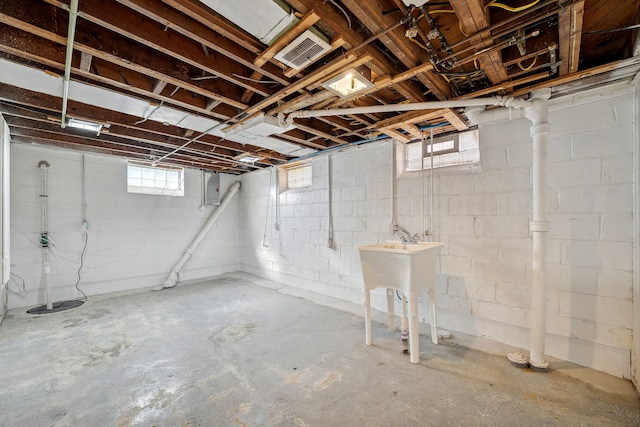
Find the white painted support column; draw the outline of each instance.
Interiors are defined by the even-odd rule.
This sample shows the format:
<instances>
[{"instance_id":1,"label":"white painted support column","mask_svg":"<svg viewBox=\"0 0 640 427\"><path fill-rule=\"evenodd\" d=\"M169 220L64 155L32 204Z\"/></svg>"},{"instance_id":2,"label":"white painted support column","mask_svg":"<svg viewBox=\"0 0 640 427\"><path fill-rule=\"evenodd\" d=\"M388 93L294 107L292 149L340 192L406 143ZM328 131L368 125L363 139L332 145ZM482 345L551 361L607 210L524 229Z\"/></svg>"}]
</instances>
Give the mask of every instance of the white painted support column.
<instances>
[{"instance_id":1,"label":"white painted support column","mask_svg":"<svg viewBox=\"0 0 640 427\"><path fill-rule=\"evenodd\" d=\"M551 94L549 89L537 91L532 94L533 107L525 109L525 116L532 121L531 134L533 141L533 219L530 225L533 238L532 280L531 326L529 365L535 368L544 370L548 368L548 364L545 360L545 335L547 264L547 239L550 227L547 217L546 195L547 191L547 150L550 128L548 121L548 100Z\"/></svg>"}]
</instances>

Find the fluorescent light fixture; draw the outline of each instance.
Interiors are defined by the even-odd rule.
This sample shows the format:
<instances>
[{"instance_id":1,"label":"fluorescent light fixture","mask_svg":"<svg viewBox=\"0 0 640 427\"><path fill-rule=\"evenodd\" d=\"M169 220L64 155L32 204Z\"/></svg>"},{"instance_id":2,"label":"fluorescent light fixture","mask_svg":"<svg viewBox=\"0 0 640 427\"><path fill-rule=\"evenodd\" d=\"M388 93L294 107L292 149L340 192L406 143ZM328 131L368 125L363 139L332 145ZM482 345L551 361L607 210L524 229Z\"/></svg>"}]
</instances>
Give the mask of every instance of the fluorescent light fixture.
<instances>
[{"instance_id":1,"label":"fluorescent light fixture","mask_svg":"<svg viewBox=\"0 0 640 427\"><path fill-rule=\"evenodd\" d=\"M253 164L261 159L262 158L248 153L246 153L236 157L236 160L240 162L249 164Z\"/></svg>"},{"instance_id":2,"label":"fluorescent light fixture","mask_svg":"<svg viewBox=\"0 0 640 427\"><path fill-rule=\"evenodd\" d=\"M70 118L67 123L68 126L76 128L90 131L94 132L99 135L102 128L103 124L73 118Z\"/></svg>"},{"instance_id":3,"label":"fluorescent light fixture","mask_svg":"<svg viewBox=\"0 0 640 427\"><path fill-rule=\"evenodd\" d=\"M333 78L322 84L323 87L335 93L342 98L346 98L370 88L372 88L374 85L354 69L350 69L345 72Z\"/></svg>"}]
</instances>

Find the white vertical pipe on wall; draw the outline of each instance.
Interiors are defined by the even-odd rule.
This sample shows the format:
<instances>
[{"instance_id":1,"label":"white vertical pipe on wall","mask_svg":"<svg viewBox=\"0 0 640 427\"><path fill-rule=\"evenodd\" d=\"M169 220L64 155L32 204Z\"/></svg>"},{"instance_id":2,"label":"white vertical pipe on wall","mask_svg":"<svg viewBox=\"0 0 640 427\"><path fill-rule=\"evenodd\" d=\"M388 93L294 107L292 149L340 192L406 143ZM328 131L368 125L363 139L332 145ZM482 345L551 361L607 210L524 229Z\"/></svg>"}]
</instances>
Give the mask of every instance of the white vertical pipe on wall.
<instances>
[{"instance_id":1,"label":"white vertical pipe on wall","mask_svg":"<svg viewBox=\"0 0 640 427\"><path fill-rule=\"evenodd\" d=\"M236 181L230 188L224 199L198 233L190 245L186 250L178 262L172 269L168 277L165 281L163 285L156 286L152 290L159 290L172 287L177 284L179 274L202 241L217 219L224 210L240 187L240 182Z\"/></svg>"},{"instance_id":2,"label":"white vertical pipe on wall","mask_svg":"<svg viewBox=\"0 0 640 427\"><path fill-rule=\"evenodd\" d=\"M528 105L509 105L518 109L513 112L509 109L501 108L488 111L481 107L473 107L465 110L469 120L475 123L483 123L522 117L521 107L524 111L524 116L532 122L530 131L533 141L533 171L532 175L533 209L533 216L530 226L533 238L531 323L530 349L529 358L517 352L508 354L510 362L519 366L530 366L535 369L543 371L548 370L548 364L544 359L546 327L545 323L546 311L547 253L547 238L550 227L547 217L546 195L547 183L547 147L549 138L550 126L548 122L548 101L551 95L551 89L542 89L532 93Z\"/></svg>"},{"instance_id":3,"label":"white vertical pipe on wall","mask_svg":"<svg viewBox=\"0 0 640 427\"><path fill-rule=\"evenodd\" d=\"M633 264L633 284L632 301L633 305L632 312L633 323L632 326L633 330L631 360L631 377L637 391L640 390L640 246L640 140L640 73L634 79L634 129L633 162L633 215L634 221L633 241L634 245Z\"/></svg>"},{"instance_id":4,"label":"white vertical pipe on wall","mask_svg":"<svg viewBox=\"0 0 640 427\"><path fill-rule=\"evenodd\" d=\"M44 160L39 162L38 166L41 171L41 192L40 196L41 202L41 239L43 262L43 267L45 283L45 298L47 310L51 310L53 307L52 292L50 278L51 269L48 260L48 245L49 241L48 236L48 204L47 181L47 168L51 165Z\"/></svg>"},{"instance_id":5,"label":"white vertical pipe on wall","mask_svg":"<svg viewBox=\"0 0 640 427\"><path fill-rule=\"evenodd\" d=\"M421 182L421 199L420 216L421 220L420 227L420 234L421 240L425 241L426 232L425 234L424 219L424 206L425 198L424 194L425 190L424 179L424 130L421 133L421 174L420 178Z\"/></svg>"},{"instance_id":6,"label":"white vertical pipe on wall","mask_svg":"<svg viewBox=\"0 0 640 427\"><path fill-rule=\"evenodd\" d=\"M433 205L434 199L434 173L433 169L434 163L433 133L433 127L430 131L430 215L429 232L431 237L431 241L433 240L434 226L434 219L433 221L434 211Z\"/></svg>"},{"instance_id":7,"label":"white vertical pipe on wall","mask_svg":"<svg viewBox=\"0 0 640 427\"><path fill-rule=\"evenodd\" d=\"M545 334L547 266L547 239L550 227L547 217L546 195L547 191L547 150L550 128L548 121L548 100L551 94L550 89L533 92L532 99L534 103L532 107L525 109L525 115L532 123L530 131L533 141L533 219L530 225L533 238L532 278L531 328L529 366L540 369L548 369L548 364L545 360Z\"/></svg>"}]
</instances>

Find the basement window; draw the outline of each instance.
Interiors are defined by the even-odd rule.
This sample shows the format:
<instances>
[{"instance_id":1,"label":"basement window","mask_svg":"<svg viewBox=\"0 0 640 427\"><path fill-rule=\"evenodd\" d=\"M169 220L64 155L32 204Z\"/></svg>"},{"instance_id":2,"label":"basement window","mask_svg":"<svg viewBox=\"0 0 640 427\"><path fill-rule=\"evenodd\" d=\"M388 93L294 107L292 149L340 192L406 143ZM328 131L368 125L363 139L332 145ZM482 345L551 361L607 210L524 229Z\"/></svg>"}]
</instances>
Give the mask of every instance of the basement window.
<instances>
[{"instance_id":1,"label":"basement window","mask_svg":"<svg viewBox=\"0 0 640 427\"><path fill-rule=\"evenodd\" d=\"M433 145L430 144L430 138L425 138L423 146L421 141L407 143L404 148L404 168L406 172L419 171L423 168L426 170L431 168L431 152L433 148L433 168L476 163L480 160L478 133L477 129L468 131L440 136L433 137Z\"/></svg>"},{"instance_id":2,"label":"basement window","mask_svg":"<svg viewBox=\"0 0 640 427\"><path fill-rule=\"evenodd\" d=\"M130 193L137 193L174 196L184 196L184 169L177 167L154 166L129 162L127 169L127 191Z\"/></svg>"},{"instance_id":3,"label":"basement window","mask_svg":"<svg viewBox=\"0 0 640 427\"><path fill-rule=\"evenodd\" d=\"M312 184L312 166L310 163L281 169L280 180L281 190L284 191L292 189L310 187Z\"/></svg>"}]
</instances>

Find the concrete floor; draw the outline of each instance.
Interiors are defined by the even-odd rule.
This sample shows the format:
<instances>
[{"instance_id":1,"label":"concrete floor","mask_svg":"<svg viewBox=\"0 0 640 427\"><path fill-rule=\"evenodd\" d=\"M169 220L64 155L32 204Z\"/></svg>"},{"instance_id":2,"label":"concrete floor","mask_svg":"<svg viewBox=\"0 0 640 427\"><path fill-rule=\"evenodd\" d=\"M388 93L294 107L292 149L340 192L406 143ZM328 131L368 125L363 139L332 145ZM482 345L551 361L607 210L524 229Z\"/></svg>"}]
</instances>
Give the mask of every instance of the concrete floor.
<instances>
[{"instance_id":1,"label":"concrete floor","mask_svg":"<svg viewBox=\"0 0 640 427\"><path fill-rule=\"evenodd\" d=\"M249 275L230 275L162 291L92 299L78 309L36 317L12 309L0 328L0 426L350 426L539 425L640 426L640 407L627 381L612 379L621 389L612 394L557 371L544 374L513 368L503 358L447 342L435 345L422 335L420 364L413 366L401 351L399 334L374 321L372 347L365 346L363 317L286 294L286 287L271 283L277 290L253 284Z\"/></svg>"}]
</instances>

